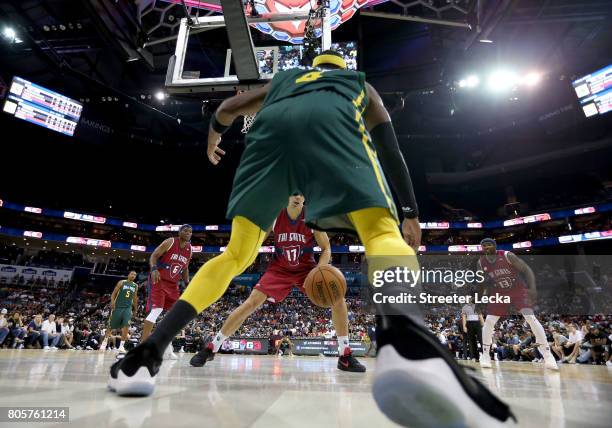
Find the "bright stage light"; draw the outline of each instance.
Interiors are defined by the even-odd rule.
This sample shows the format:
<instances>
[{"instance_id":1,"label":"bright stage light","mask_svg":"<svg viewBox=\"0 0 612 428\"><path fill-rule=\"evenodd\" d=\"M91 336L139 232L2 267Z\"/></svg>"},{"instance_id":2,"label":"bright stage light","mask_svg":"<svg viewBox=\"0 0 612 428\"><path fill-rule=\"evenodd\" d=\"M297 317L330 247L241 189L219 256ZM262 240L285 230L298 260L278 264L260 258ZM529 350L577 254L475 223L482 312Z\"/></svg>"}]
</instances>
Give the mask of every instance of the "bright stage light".
<instances>
[{"instance_id":1,"label":"bright stage light","mask_svg":"<svg viewBox=\"0 0 612 428\"><path fill-rule=\"evenodd\" d=\"M165 94L163 92L159 91L155 94L155 98L160 101L164 100L165 98Z\"/></svg>"},{"instance_id":2,"label":"bright stage light","mask_svg":"<svg viewBox=\"0 0 612 428\"><path fill-rule=\"evenodd\" d=\"M477 87L480 81L477 75L471 75L466 79L466 83L468 87Z\"/></svg>"},{"instance_id":3,"label":"bright stage light","mask_svg":"<svg viewBox=\"0 0 612 428\"><path fill-rule=\"evenodd\" d=\"M534 86L538 84L541 80L541 76L539 73L535 72L531 72L524 76L522 82L523 83L528 86Z\"/></svg>"},{"instance_id":4,"label":"bright stage light","mask_svg":"<svg viewBox=\"0 0 612 428\"><path fill-rule=\"evenodd\" d=\"M475 75L471 75L467 77L467 78L459 80L458 85L461 88L473 88L479 85L479 77Z\"/></svg>"},{"instance_id":5,"label":"bright stage light","mask_svg":"<svg viewBox=\"0 0 612 428\"><path fill-rule=\"evenodd\" d=\"M3 32L4 37L12 41L16 38L16 34L15 30L9 27L6 27Z\"/></svg>"},{"instance_id":6,"label":"bright stage light","mask_svg":"<svg viewBox=\"0 0 612 428\"><path fill-rule=\"evenodd\" d=\"M516 74L512 72L504 70L500 70L492 73L488 79L488 87L492 90L498 92L506 91L512 89L517 84L518 80Z\"/></svg>"}]
</instances>

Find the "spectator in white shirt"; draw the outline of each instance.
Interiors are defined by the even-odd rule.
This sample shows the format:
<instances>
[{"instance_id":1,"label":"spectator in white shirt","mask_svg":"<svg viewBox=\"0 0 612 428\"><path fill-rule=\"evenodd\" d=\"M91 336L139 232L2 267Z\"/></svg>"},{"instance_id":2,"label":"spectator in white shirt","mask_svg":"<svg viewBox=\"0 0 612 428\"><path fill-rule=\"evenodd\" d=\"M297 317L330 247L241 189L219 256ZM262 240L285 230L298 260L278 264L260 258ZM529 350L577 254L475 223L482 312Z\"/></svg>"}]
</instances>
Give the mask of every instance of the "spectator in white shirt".
<instances>
[{"instance_id":1,"label":"spectator in white shirt","mask_svg":"<svg viewBox=\"0 0 612 428\"><path fill-rule=\"evenodd\" d=\"M73 338L73 334L74 326L70 324L68 320L64 319L63 317L59 317L57 323L60 329L61 334L64 339L64 344L69 350L74 350L74 346L72 344Z\"/></svg>"},{"instance_id":2,"label":"spectator in white shirt","mask_svg":"<svg viewBox=\"0 0 612 428\"><path fill-rule=\"evenodd\" d=\"M9 333L8 322L6 318L7 311L8 310L3 308L0 312L0 344L1 346L3 342Z\"/></svg>"},{"instance_id":3,"label":"spectator in white shirt","mask_svg":"<svg viewBox=\"0 0 612 428\"><path fill-rule=\"evenodd\" d=\"M41 329L41 333L44 349L45 350L58 350L57 345L61 338L61 334L57 332L54 314L50 314L47 320L43 321ZM49 339L51 339L51 348L49 345Z\"/></svg>"},{"instance_id":4,"label":"spectator in white shirt","mask_svg":"<svg viewBox=\"0 0 612 428\"><path fill-rule=\"evenodd\" d=\"M578 357L583 338L582 332L576 329L576 327L573 323L568 326L568 340L563 346L567 349L566 354L569 353L569 355L562 360L571 364L576 363L576 358Z\"/></svg>"}]
</instances>

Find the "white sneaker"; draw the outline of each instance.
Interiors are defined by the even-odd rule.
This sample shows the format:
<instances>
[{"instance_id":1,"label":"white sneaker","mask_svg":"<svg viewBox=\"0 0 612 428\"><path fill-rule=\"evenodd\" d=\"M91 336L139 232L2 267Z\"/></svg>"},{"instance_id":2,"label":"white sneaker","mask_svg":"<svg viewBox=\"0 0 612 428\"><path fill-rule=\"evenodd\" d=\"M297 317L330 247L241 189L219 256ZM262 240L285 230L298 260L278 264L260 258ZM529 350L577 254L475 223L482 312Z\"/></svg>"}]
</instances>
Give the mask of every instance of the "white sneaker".
<instances>
[{"instance_id":1,"label":"white sneaker","mask_svg":"<svg viewBox=\"0 0 612 428\"><path fill-rule=\"evenodd\" d=\"M381 411L394 422L402 426L448 428L452 427L499 428L514 425L514 417L509 407L498 399L480 383L467 374L461 366L456 363L437 339L422 326L403 316L381 316L377 321L376 331L379 345L375 372L372 385L373 398Z\"/></svg>"},{"instance_id":2,"label":"white sneaker","mask_svg":"<svg viewBox=\"0 0 612 428\"><path fill-rule=\"evenodd\" d=\"M117 349L118 353L125 353L127 352L123 346L122 346Z\"/></svg>"},{"instance_id":3,"label":"white sneaker","mask_svg":"<svg viewBox=\"0 0 612 428\"><path fill-rule=\"evenodd\" d=\"M606 362L606 366L611 367L612 367L612 360L611 362L610 360Z\"/></svg>"},{"instance_id":4,"label":"white sneaker","mask_svg":"<svg viewBox=\"0 0 612 428\"><path fill-rule=\"evenodd\" d=\"M540 359L538 358L534 358L532 361L532 363L539 363L540 361Z\"/></svg>"},{"instance_id":5,"label":"white sneaker","mask_svg":"<svg viewBox=\"0 0 612 428\"><path fill-rule=\"evenodd\" d=\"M116 393L121 396L147 396L152 394L155 388L155 378L161 365L162 361L153 356L153 352L143 352L147 347L151 348L153 346L145 343L139 346L127 354L122 359L117 361L111 366L108 384L108 389Z\"/></svg>"},{"instance_id":6,"label":"white sneaker","mask_svg":"<svg viewBox=\"0 0 612 428\"><path fill-rule=\"evenodd\" d=\"M480 359L480 364L481 368L492 368L492 364L491 361L490 356L487 352L487 354L483 354L481 358Z\"/></svg>"},{"instance_id":7,"label":"white sneaker","mask_svg":"<svg viewBox=\"0 0 612 428\"><path fill-rule=\"evenodd\" d=\"M163 357L164 360L177 360L178 358L178 356L173 352L173 348L171 344L166 348Z\"/></svg>"},{"instance_id":8,"label":"white sneaker","mask_svg":"<svg viewBox=\"0 0 612 428\"><path fill-rule=\"evenodd\" d=\"M49 351L50 349L50 347L48 346L44 346L43 350L45 351Z\"/></svg>"},{"instance_id":9,"label":"white sneaker","mask_svg":"<svg viewBox=\"0 0 612 428\"><path fill-rule=\"evenodd\" d=\"M58 348L54 346L51 346L50 349L54 351L58 350Z\"/></svg>"},{"instance_id":10,"label":"white sneaker","mask_svg":"<svg viewBox=\"0 0 612 428\"><path fill-rule=\"evenodd\" d=\"M184 353L185 351L184 352L184 348L182 345L179 351L179 353Z\"/></svg>"},{"instance_id":11,"label":"white sneaker","mask_svg":"<svg viewBox=\"0 0 612 428\"><path fill-rule=\"evenodd\" d=\"M552 353L548 352L544 354L544 366L546 369L559 371L559 368L553 356Z\"/></svg>"}]
</instances>

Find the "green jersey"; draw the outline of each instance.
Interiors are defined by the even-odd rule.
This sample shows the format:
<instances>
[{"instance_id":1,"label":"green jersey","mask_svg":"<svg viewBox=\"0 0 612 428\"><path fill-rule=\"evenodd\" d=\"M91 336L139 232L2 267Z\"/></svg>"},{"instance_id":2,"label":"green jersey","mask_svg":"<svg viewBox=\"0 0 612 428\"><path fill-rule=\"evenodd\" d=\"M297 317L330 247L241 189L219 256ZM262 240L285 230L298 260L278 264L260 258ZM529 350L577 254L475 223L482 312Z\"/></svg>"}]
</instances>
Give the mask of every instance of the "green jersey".
<instances>
[{"instance_id":1,"label":"green jersey","mask_svg":"<svg viewBox=\"0 0 612 428\"><path fill-rule=\"evenodd\" d=\"M136 283L125 280L120 288L115 301L115 308L131 308L133 304L134 298L137 292L138 286Z\"/></svg>"},{"instance_id":2,"label":"green jersey","mask_svg":"<svg viewBox=\"0 0 612 428\"><path fill-rule=\"evenodd\" d=\"M397 221L396 208L365 124L364 113L368 104L368 100L364 73L337 69L326 71L311 68L287 70L276 74L270 86L262 107L246 137L246 147L234 179L234 183L228 206L227 217L232 219L236 216L245 217L265 231L270 227L281 209L286 206L288 195L300 190L307 200L306 224L314 229L336 231L355 231L348 214L366 208L379 207L388 209Z\"/></svg>"},{"instance_id":3,"label":"green jersey","mask_svg":"<svg viewBox=\"0 0 612 428\"><path fill-rule=\"evenodd\" d=\"M270 89L266 97L262 108L287 98L293 97L310 92L324 90L331 90L343 96L353 102L357 100L364 109L367 104L367 99L365 95L365 73L340 69L335 70L305 69L296 68L278 73L273 78Z\"/></svg>"}]
</instances>

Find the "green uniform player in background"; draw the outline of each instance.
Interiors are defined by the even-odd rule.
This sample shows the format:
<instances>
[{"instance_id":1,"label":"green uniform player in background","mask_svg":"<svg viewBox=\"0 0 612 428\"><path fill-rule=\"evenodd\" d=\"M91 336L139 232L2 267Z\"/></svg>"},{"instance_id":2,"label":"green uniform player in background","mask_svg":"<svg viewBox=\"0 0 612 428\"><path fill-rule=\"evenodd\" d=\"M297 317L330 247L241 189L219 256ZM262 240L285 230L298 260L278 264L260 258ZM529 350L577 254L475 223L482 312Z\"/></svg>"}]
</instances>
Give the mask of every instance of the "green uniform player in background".
<instances>
[{"instance_id":1,"label":"green uniform player in background","mask_svg":"<svg viewBox=\"0 0 612 428\"><path fill-rule=\"evenodd\" d=\"M121 339L116 349L120 352L126 352L124 348L124 344L128 336L128 328L133 312L136 312L138 305L138 285L134 281L137 275L136 271L131 271L126 280L122 280L118 282L111 296L111 307L112 311L109 321L109 325L106 331L105 337L100 347L101 352L105 350L107 345L108 339L112 332L117 329L121 329Z\"/></svg>"}]
</instances>

